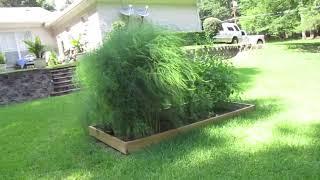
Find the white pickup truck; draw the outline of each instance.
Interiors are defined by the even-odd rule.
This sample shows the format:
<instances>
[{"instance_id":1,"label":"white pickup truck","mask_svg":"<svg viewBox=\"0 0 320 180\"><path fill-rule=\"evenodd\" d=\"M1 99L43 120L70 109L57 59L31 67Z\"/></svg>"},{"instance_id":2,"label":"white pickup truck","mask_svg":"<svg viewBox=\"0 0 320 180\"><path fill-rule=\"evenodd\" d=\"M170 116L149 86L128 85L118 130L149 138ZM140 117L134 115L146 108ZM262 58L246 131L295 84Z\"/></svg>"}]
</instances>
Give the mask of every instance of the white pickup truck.
<instances>
[{"instance_id":1,"label":"white pickup truck","mask_svg":"<svg viewBox=\"0 0 320 180\"><path fill-rule=\"evenodd\" d=\"M233 23L222 23L219 31L215 37L212 38L214 38L214 42L223 43L228 43L235 44L242 43L240 44L260 45L265 43L265 40L264 35L247 35L247 33L239 28L237 24Z\"/></svg>"},{"instance_id":2,"label":"white pickup truck","mask_svg":"<svg viewBox=\"0 0 320 180\"><path fill-rule=\"evenodd\" d=\"M241 31L242 35L242 42L243 44L256 45L260 46L264 44L265 44L265 36L263 35L246 35L248 34L244 31Z\"/></svg>"}]
</instances>

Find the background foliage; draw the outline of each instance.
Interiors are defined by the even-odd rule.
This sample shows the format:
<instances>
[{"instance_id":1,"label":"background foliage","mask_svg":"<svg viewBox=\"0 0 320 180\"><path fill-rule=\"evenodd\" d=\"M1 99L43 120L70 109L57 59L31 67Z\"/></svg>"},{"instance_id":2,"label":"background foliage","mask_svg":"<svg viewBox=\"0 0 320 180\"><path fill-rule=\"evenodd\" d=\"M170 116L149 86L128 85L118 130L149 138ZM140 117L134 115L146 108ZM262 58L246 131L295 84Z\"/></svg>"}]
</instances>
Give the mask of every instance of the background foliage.
<instances>
[{"instance_id":1,"label":"background foliage","mask_svg":"<svg viewBox=\"0 0 320 180\"><path fill-rule=\"evenodd\" d=\"M5 64L6 63L4 54L2 53L0 53L0 64Z\"/></svg>"},{"instance_id":2,"label":"background foliage","mask_svg":"<svg viewBox=\"0 0 320 180\"><path fill-rule=\"evenodd\" d=\"M53 3L49 1L45 0L0 0L0 7L42 7L48 10L53 11L55 8Z\"/></svg>"},{"instance_id":3,"label":"background foliage","mask_svg":"<svg viewBox=\"0 0 320 180\"><path fill-rule=\"evenodd\" d=\"M312 34L320 34L320 0L265 0L261 1L251 0L238 0L239 6L237 14L243 29L251 33L263 33L268 35L272 35L285 38L292 36L295 33L299 33L302 31L311 31ZM232 18L230 1L221 0L202 0L199 2L200 14L203 20L207 17L212 17L219 18L222 20L227 20Z\"/></svg>"}]
</instances>

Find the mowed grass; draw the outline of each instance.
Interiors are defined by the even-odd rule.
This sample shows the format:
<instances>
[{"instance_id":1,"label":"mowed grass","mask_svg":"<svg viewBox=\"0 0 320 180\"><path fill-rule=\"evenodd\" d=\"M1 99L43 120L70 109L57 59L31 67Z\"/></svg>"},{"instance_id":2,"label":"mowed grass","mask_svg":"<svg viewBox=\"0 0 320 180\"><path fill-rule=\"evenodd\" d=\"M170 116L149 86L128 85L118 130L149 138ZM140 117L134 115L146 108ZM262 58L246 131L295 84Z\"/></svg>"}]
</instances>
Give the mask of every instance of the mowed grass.
<instances>
[{"instance_id":1,"label":"mowed grass","mask_svg":"<svg viewBox=\"0 0 320 180\"><path fill-rule=\"evenodd\" d=\"M242 96L243 101L258 105L256 111L233 119L185 134L133 154L125 156L96 142L88 136L79 118L82 112L79 106L79 94L41 100L0 108L0 179L170 179L320 179L320 53L315 52L313 45L306 45L313 48L311 52L303 48L293 48L288 44L270 44L265 49L243 53L233 59L241 76L242 86L245 91ZM309 43L319 43L319 41L312 41Z\"/></svg>"}]
</instances>

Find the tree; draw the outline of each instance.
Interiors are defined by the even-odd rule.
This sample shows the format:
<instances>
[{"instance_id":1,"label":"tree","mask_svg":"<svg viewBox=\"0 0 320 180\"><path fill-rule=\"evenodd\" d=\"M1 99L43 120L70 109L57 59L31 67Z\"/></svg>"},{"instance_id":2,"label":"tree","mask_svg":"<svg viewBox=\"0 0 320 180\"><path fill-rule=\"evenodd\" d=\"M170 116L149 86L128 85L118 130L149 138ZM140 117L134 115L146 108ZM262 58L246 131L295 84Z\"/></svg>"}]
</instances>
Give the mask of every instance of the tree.
<instances>
[{"instance_id":1,"label":"tree","mask_svg":"<svg viewBox=\"0 0 320 180\"><path fill-rule=\"evenodd\" d=\"M0 7L42 7L46 9L51 11L54 10L54 6L52 2L50 3L49 1L45 0L0 0Z\"/></svg>"},{"instance_id":2,"label":"tree","mask_svg":"<svg viewBox=\"0 0 320 180\"><path fill-rule=\"evenodd\" d=\"M316 1L305 2L305 6L301 3L299 8L299 12L301 17L301 23L299 27L299 29L300 31L301 29L303 38L307 37L306 36L305 33L306 31L310 31L311 36L313 37L317 34L314 33L316 33L320 34L320 11L319 13L320 7L320 0L314 0Z\"/></svg>"},{"instance_id":3,"label":"tree","mask_svg":"<svg viewBox=\"0 0 320 180\"><path fill-rule=\"evenodd\" d=\"M250 32L255 33L262 33L274 35L282 37L286 37L290 34L299 32L307 30L315 29L319 24L319 11L315 8L320 5L319 0L266 0L262 1L250 0L240 0L240 9L242 17L240 18L240 22L243 28Z\"/></svg>"},{"instance_id":4,"label":"tree","mask_svg":"<svg viewBox=\"0 0 320 180\"><path fill-rule=\"evenodd\" d=\"M300 18L298 13L297 8L299 4L298 0L267 0L263 1L245 0L240 0L240 7L241 13L243 17L240 18L241 25L246 28L250 32L262 32L275 35L280 36L286 35L295 31L296 27L299 26Z\"/></svg>"},{"instance_id":5,"label":"tree","mask_svg":"<svg viewBox=\"0 0 320 180\"><path fill-rule=\"evenodd\" d=\"M206 18L203 23L204 31L205 31L207 36L210 37L210 36L214 36L219 32L221 25L222 21L216 18L210 17L208 18Z\"/></svg>"},{"instance_id":6,"label":"tree","mask_svg":"<svg viewBox=\"0 0 320 180\"><path fill-rule=\"evenodd\" d=\"M223 20L224 20L228 19L232 17L231 12L231 1L229 0L201 0L199 3L200 15L202 19L207 19L205 18L212 17L217 18Z\"/></svg>"}]
</instances>

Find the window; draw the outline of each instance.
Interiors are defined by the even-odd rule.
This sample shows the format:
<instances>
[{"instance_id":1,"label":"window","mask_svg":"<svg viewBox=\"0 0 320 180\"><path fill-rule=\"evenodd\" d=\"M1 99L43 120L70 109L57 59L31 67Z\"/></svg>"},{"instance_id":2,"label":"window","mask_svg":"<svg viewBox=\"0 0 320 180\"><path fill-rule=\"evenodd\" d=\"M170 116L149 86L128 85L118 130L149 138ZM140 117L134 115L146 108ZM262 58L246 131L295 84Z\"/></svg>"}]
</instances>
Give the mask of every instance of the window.
<instances>
[{"instance_id":1,"label":"window","mask_svg":"<svg viewBox=\"0 0 320 180\"><path fill-rule=\"evenodd\" d=\"M234 28L230 27L228 27L226 28L230 31L234 31Z\"/></svg>"},{"instance_id":2,"label":"window","mask_svg":"<svg viewBox=\"0 0 320 180\"><path fill-rule=\"evenodd\" d=\"M235 31L240 31L240 29L236 26L233 27L237 30Z\"/></svg>"},{"instance_id":3,"label":"window","mask_svg":"<svg viewBox=\"0 0 320 180\"><path fill-rule=\"evenodd\" d=\"M4 53L7 61L7 66L10 67L14 67L17 61L18 60L22 58L28 54L28 51L24 41L32 38L32 36L31 32L3 32L1 33L0 34L0 52Z\"/></svg>"}]
</instances>

